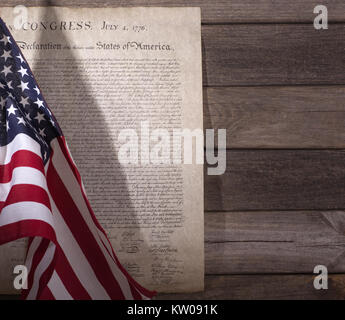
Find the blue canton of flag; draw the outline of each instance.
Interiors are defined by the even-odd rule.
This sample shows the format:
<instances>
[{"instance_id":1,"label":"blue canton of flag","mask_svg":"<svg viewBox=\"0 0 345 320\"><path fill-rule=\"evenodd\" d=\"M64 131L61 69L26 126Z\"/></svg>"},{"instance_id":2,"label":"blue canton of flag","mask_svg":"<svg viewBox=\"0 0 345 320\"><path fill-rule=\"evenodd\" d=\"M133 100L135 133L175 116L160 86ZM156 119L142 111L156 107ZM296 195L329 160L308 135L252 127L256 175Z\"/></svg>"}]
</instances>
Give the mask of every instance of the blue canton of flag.
<instances>
[{"instance_id":1,"label":"blue canton of flag","mask_svg":"<svg viewBox=\"0 0 345 320\"><path fill-rule=\"evenodd\" d=\"M56 120L49 109L41 93L28 64L24 58L20 50L10 34L6 32L7 28L3 24L0 36L0 65L2 68L0 71L0 105L1 109L0 120L0 146L8 145L19 133L24 133L35 139L41 146L42 158L46 164L49 158L50 152L49 144L53 139L62 134Z\"/></svg>"}]
</instances>

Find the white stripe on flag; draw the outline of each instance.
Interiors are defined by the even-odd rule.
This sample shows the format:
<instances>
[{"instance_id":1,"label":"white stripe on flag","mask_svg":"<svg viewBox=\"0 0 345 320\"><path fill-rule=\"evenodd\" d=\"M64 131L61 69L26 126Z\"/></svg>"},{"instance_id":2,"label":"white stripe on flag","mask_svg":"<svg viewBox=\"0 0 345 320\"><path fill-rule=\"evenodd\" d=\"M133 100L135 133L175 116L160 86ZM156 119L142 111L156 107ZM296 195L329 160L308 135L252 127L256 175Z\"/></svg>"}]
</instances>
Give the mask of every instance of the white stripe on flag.
<instances>
[{"instance_id":1,"label":"white stripe on flag","mask_svg":"<svg viewBox=\"0 0 345 320\"><path fill-rule=\"evenodd\" d=\"M5 146L0 147L0 165L5 165L9 163L14 153L20 150L25 150L30 151L36 154L41 158L42 158L40 146L37 142L26 134L22 133L20 133L14 138L12 142Z\"/></svg>"},{"instance_id":2,"label":"white stripe on flag","mask_svg":"<svg viewBox=\"0 0 345 320\"><path fill-rule=\"evenodd\" d=\"M25 263L25 265L28 271L28 273L30 273L32 265L33 258L35 253L42 241L42 238L40 237L35 237L32 241L28 251Z\"/></svg>"},{"instance_id":3,"label":"white stripe on flag","mask_svg":"<svg viewBox=\"0 0 345 320\"><path fill-rule=\"evenodd\" d=\"M88 208L83 197L80 186L73 173L63 153L58 142L55 138L51 143L51 146L54 151L52 159L52 163L65 186L73 200L75 204L78 208L93 235L97 242L104 255L107 260L108 264L111 268L114 275L124 295L127 300L132 300L134 299L127 279L119 268L114 261L111 255L109 255L100 238L98 233L98 229L95 224L92 218Z\"/></svg>"},{"instance_id":4,"label":"white stripe on flag","mask_svg":"<svg viewBox=\"0 0 345 320\"><path fill-rule=\"evenodd\" d=\"M54 271L50 280L48 284L48 288L49 288L52 294L56 300L73 300L73 298L67 290L61 280L58 274Z\"/></svg>"},{"instance_id":5,"label":"white stripe on flag","mask_svg":"<svg viewBox=\"0 0 345 320\"><path fill-rule=\"evenodd\" d=\"M18 167L13 170L12 179L9 183L0 183L0 201L5 201L13 185L26 184L34 185L38 186L42 188L47 192L48 192L45 175L40 171L36 169L29 167Z\"/></svg>"},{"instance_id":6,"label":"white stripe on flag","mask_svg":"<svg viewBox=\"0 0 345 320\"><path fill-rule=\"evenodd\" d=\"M103 232L103 231L97 229L98 233L98 235L99 235L101 239L104 244L104 245L109 252L111 256L114 260L115 262L115 259L112 249L108 240L106 236Z\"/></svg>"},{"instance_id":7,"label":"white stripe on flag","mask_svg":"<svg viewBox=\"0 0 345 320\"><path fill-rule=\"evenodd\" d=\"M50 201L54 218L54 223L57 240L60 246L81 284L87 291L91 298L95 299L99 299L101 297L106 300L109 300L110 298L107 293L103 287L99 282L93 270L78 244L75 239L71 231L66 224L57 207L51 196L50 197Z\"/></svg>"},{"instance_id":8,"label":"white stripe on flag","mask_svg":"<svg viewBox=\"0 0 345 320\"><path fill-rule=\"evenodd\" d=\"M37 299L37 296L41 277L50 265L54 257L56 247L54 243L50 242L46 251L43 257L39 263L35 271L33 283L32 287L27 297L27 300L32 300Z\"/></svg>"},{"instance_id":9,"label":"white stripe on flag","mask_svg":"<svg viewBox=\"0 0 345 320\"><path fill-rule=\"evenodd\" d=\"M46 206L42 204L37 202L26 201L24 202L18 202L7 206L2 209L0 216L0 227L4 226L8 224L15 223L20 221L31 220L39 220L45 222L53 227L53 222L52 215L50 211Z\"/></svg>"}]
</instances>

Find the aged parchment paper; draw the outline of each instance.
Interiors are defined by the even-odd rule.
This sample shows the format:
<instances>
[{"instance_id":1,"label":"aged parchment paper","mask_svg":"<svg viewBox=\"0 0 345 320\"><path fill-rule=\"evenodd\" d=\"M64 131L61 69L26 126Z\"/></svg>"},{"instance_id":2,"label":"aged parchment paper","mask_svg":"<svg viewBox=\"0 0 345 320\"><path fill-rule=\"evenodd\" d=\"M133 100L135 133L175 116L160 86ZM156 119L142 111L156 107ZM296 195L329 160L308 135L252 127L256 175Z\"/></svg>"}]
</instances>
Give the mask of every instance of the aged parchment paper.
<instances>
[{"instance_id":1,"label":"aged parchment paper","mask_svg":"<svg viewBox=\"0 0 345 320\"><path fill-rule=\"evenodd\" d=\"M166 164L151 164L150 154L158 143L153 133L154 129L166 129L170 134L175 128L203 129L202 100L200 8L129 8L99 9L41 8L29 8L28 22L19 30L15 30L13 8L0 8L1 18L6 22L32 68L48 104L57 118L69 144L74 159L81 173L89 200L100 222L107 231L119 259L135 279L144 286L162 292L189 292L202 290L204 285L203 188L203 165L172 165L171 152L162 156L166 160ZM11 270L24 254L23 242L18 242L0 248L1 292L13 292ZM122 129L132 129L138 131L138 164L123 164L119 159L120 148L124 144L119 136ZM173 142L172 135L170 140L159 141L164 144Z\"/></svg>"}]
</instances>

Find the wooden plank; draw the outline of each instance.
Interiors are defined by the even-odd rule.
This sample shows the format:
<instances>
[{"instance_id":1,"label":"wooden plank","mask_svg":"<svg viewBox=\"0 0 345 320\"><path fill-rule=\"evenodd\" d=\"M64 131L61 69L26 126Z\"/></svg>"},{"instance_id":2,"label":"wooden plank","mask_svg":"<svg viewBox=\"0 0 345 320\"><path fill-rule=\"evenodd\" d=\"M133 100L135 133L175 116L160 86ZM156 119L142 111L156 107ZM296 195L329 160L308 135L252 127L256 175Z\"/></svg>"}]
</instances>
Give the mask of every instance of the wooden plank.
<instances>
[{"instance_id":1,"label":"wooden plank","mask_svg":"<svg viewBox=\"0 0 345 320\"><path fill-rule=\"evenodd\" d=\"M310 300L345 299L345 275L341 274L337 275L329 275L328 290L315 290L313 285L314 277L311 275L264 275L212 276L207 276L205 280L205 291L200 293L172 294L159 294L157 300L166 300L177 299L186 300L193 299L208 300L215 299L224 300L233 299L244 300L248 299L267 300L271 300L275 299L282 300L301 300L306 299Z\"/></svg>"},{"instance_id":2,"label":"wooden plank","mask_svg":"<svg viewBox=\"0 0 345 320\"><path fill-rule=\"evenodd\" d=\"M205 216L205 244L206 252L205 256L206 270L207 275L241 274L282 273L311 273L316 265L321 264L327 266L330 273L343 273L345 268L345 212L336 211L332 212L291 212L283 211L281 212L207 212Z\"/></svg>"},{"instance_id":3,"label":"wooden plank","mask_svg":"<svg viewBox=\"0 0 345 320\"><path fill-rule=\"evenodd\" d=\"M100 7L133 6L197 6L202 8L202 21L205 23L241 23L248 22L252 23L269 22L310 22L311 24L316 15L312 13L314 8L318 3L312 0L288 0L276 2L269 0L258 0L254 2L251 0L195 0L191 1L181 0L125 0L76 0L72 1L68 0L35 0L24 4L29 6L34 6L50 4L56 6L77 6ZM345 5L343 0L325 0L321 2L329 8L329 21L333 22L344 21L345 17ZM11 6L23 4L22 0L2 0L1 6Z\"/></svg>"},{"instance_id":4,"label":"wooden plank","mask_svg":"<svg viewBox=\"0 0 345 320\"><path fill-rule=\"evenodd\" d=\"M235 299L242 300L248 299L269 300L275 299L282 300L296 300L311 299L315 300L338 299L345 300L345 275L340 274L336 275L329 275L328 290L315 290L313 286L314 275L234 275L212 276L206 276L205 281L205 288L204 292L194 293L172 294L158 294L155 300L189 300L193 299L200 300L210 300L214 299L225 300ZM0 300L18 299L18 296L0 296Z\"/></svg>"},{"instance_id":5,"label":"wooden plank","mask_svg":"<svg viewBox=\"0 0 345 320\"><path fill-rule=\"evenodd\" d=\"M235 275L213 276L206 276L205 281L205 288L204 292L194 293L172 294L158 294L155 300L189 300L193 299L200 300L210 300L215 299L224 300L228 300L232 299L243 300L247 299L268 300L276 299L281 300L305 300L309 299L316 300L337 299L341 300L345 299L345 275L340 274L336 275L329 275L328 290L315 290L313 286L314 275ZM0 300L18 300L19 296L0 296Z\"/></svg>"},{"instance_id":6,"label":"wooden plank","mask_svg":"<svg viewBox=\"0 0 345 320\"><path fill-rule=\"evenodd\" d=\"M202 27L204 68L203 78L205 86L244 86L254 85L335 84L345 84L345 65L343 61L345 42L344 24L330 25L328 30L315 30L311 24L242 24L238 25L206 25Z\"/></svg>"},{"instance_id":7,"label":"wooden plank","mask_svg":"<svg viewBox=\"0 0 345 320\"><path fill-rule=\"evenodd\" d=\"M209 211L241 211L264 210L310 210L345 209L345 152L340 150L229 150L226 153L226 172L219 176L209 176L205 172L205 208Z\"/></svg>"},{"instance_id":8,"label":"wooden plank","mask_svg":"<svg viewBox=\"0 0 345 320\"><path fill-rule=\"evenodd\" d=\"M345 273L345 212L341 211L290 212L286 211L278 212L209 212L205 214L205 261L207 274L247 274L280 273L312 273L316 265L325 265L330 273Z\"/></svg>"},{"instance_id":9,"label":"wooden plank","mask_svg":"<svg viewBox=\"0 0 345 320\"><path fill-rule=\"evenodd\" d=\"M345 86L308 86L276 87L238 87L204 88L204 128L226 129L227 148L289 148L293 149L314 148L345 148Z\"/></svg>"},{"instance_id":10,"label":"wooden plank","mask_svg":"<svg viewBox=\"0 0 345 320\"><path fill-rule=\"evenodd\" d=\"M266 25L208 25L203 27L204 84L210 86L269 85L320 84L345 84L344 46L345 42L344 24L331 25L328 30L315 30L311 24L268 24Z\"/></svg>"}]
</instances>

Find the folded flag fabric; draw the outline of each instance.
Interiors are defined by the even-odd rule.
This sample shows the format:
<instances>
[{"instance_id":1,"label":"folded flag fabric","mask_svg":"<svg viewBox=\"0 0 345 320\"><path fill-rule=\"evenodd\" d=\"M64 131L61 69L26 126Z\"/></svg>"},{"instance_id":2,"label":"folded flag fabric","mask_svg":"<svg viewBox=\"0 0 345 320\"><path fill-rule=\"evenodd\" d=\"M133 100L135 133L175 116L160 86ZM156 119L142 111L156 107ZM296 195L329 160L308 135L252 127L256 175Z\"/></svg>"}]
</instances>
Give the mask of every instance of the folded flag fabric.
<instances>
[{"instance_id":1,"label":"folded flag fabric","mask_svg":"<svg viewBox=\"0 0 345 320\"><path fill-rule=\"evenodd\" d=\"M24 299L149 299L155 294L139 285L126 271L120 263L104 231L98 222L86 197L80 176L68 150L65 139L56 119L48 107L26 61L4 22L0 19L0 208L0 244L28 237L28 249L25 264L28 271L27 288L21 292Z\"/></svg>"}]
</instances>

